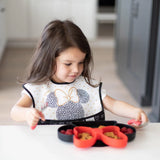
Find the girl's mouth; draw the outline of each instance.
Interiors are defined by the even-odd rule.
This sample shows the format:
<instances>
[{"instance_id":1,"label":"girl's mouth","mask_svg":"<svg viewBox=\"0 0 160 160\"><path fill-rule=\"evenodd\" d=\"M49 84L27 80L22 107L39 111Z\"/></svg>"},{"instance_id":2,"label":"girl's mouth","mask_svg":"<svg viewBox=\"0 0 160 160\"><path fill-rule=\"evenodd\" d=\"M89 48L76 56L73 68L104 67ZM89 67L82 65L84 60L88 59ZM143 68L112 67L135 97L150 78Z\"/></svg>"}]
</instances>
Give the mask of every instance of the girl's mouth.
<instances>
[{"instance_id":1,"label":"girl's mouth","mask_svg":"<svg viewBox=\"0 0 160 160\"><path fill-rule=\"evenodd\" d=\"M74 78L78 77L75 75L70 75L69 77Z\"/></svg>"},{"instance_id":2,"label":"girl's mouth","mask_svg":"<svg viewBox=\"0 0 160 160\"><path fill-rule=\"evenodd\" d=\"M76 79L77 77L77 75L69 75L68 77L72 79Z\"/></svg>"}]
</instances>

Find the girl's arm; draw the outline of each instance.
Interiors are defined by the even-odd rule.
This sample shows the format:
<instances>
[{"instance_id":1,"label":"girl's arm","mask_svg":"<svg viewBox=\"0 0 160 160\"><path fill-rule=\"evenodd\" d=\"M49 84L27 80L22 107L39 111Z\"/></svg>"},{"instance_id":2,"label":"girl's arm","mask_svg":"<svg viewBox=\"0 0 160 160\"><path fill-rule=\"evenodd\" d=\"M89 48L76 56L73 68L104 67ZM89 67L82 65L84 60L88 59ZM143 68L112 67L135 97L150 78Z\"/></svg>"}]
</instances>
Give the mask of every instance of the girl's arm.
<instances>
[{"instance_id":1,"label":"girl's arm","mask_svg":"<svg viewBox=\"0 0 160 160\"><path fill-rule=\"evenodd\" d=\"M19 100L13 107L11 110L11 118L16 121L27 121L27 122L30 126L34 126L37 125L38 122L40 118L44 121L45 121L44 115L38 110L34 108L31 108L32 102L31 98L25 94L19 99Z\"/></svg>"},{"instance_id":2,"label":"girl's arm","mask_svg":"<svg viewBox=\"0 0 160 160\"><path fill-rule=\"evenodd\" d=\"M108 96L106 96L103 100L103 104L105 109L108 110L113 113L119 116L130 118L137 119L135 120L142 121L142 124L147 122L148 120L147 116L143 110L137 107L135 107L129 104L122 101L116 100Z\"/></svg>"}]
</instances>

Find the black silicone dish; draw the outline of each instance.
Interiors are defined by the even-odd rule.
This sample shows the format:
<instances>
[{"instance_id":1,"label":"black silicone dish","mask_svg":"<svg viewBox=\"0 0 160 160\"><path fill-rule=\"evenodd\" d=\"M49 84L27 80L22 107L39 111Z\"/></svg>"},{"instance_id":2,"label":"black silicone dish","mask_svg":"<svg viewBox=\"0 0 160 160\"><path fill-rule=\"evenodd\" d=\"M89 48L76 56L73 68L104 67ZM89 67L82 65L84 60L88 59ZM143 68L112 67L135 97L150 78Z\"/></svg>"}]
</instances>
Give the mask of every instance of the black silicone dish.
<instances>
[{"instance_id":1,"label":"black silicone dish","mask_svg":"<svg viewBox=\"0 0 160 160\"><path fill-rule=\"evenodd\" d=\"M128 138L128 142L129 142L135 139L136 135L136 129L133 127L129 125L121 123L117 123L116 126L118 126L121 130L122 127L131 128L133 131L134 132L130 134L126 134L126 135Z\"/></svg>"},{"instance_id":2,"label":"black silicone dish","mask_svg":"<svg viewBox=\"0 0 160 160\"><path fill-rule=\"evenodd\" d=\"M66 131L68 129L72 129L76 126L72 125L64 125L66 126L61 126L58 130L58 138L63 141L69 142L73 142L73 135L68 135L61 133L61 130L65 130Z\"/></svg>"}]
</instances>

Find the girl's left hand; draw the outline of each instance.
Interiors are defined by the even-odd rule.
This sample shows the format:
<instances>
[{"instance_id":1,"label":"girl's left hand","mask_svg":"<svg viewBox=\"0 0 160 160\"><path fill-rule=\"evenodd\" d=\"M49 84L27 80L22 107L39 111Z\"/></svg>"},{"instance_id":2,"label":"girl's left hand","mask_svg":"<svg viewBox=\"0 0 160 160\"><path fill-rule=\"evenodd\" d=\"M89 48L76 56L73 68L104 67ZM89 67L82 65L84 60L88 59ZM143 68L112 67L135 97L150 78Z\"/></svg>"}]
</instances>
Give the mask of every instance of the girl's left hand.
<instances>
[{"instance_id":1,"label":"girl's left hand","mask_svg":"<svg viewBox=\"0 0 160 160\"><path fill-rule=\"evenodd\" d=\"M141 127L145 126L148 122L148 118L144 111L140 110L137 115L137 118L136 119L132 119L128 121L128 124L133 126L137 128L137 127Z\"/></svg>"},{"instance_id":2,"label":"girl's left hand","mask_svg":"<svg viewBox=\"0 0 160 160\"><path fill-rule=\"evenodd\" d=\"M140 110L140 111L136 119L137 121L141 121L142 123L142 125L148 122L148 118L144 111Z\"/></svg>"}]
</instances>

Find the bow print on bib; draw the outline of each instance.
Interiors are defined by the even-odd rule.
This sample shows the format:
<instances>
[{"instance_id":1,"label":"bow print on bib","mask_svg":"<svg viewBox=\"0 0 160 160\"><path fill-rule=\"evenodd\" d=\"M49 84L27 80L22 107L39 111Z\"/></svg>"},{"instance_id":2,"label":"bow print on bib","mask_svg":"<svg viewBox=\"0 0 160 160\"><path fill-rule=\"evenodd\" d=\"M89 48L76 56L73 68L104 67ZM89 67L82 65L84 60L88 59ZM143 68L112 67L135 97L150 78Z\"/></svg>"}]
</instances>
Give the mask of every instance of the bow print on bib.
<instances>
[{"instance_id":1,"label":"bow print on bib","mask_svg":"<svg viewBox=\"0 0 160 160\"><path fill-rule=\"evenodd\" d=\"M69 89L68 93L67 93L60 89L56 89L55 91L55 95L57 99L57 104L58 106L62 106L63 105L69 101L71 101L75 103L78 103L79 101L78 92L77 94L77 89L73 87Z\"/></svg>"}]
</instances>

